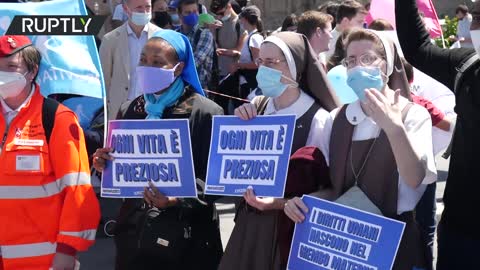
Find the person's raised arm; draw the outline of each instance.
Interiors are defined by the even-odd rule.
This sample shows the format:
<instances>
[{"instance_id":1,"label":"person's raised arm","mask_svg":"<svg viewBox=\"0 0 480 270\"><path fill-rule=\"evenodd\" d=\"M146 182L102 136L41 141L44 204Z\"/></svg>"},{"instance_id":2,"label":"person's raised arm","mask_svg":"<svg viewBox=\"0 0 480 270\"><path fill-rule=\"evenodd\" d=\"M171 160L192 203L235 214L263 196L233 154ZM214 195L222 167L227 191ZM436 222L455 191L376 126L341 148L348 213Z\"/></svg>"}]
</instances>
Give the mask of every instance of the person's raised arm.
<instances>
[{"instance_id":1,"label":"person's raised arm","mask_svg":"<svg viewBox=\"0 0 480 270\"><path fill-rule=\"evenodd\" d=\"M407 61L417 68L445 85L453 91L455 78L457 71L462 62L475 52L470 49L456 49L452 50L440 48L430 42L430 37L419 14L416 0L396 0L395 4L396 24L398 37L404 54Z\"/></svg>"}]
</instances>

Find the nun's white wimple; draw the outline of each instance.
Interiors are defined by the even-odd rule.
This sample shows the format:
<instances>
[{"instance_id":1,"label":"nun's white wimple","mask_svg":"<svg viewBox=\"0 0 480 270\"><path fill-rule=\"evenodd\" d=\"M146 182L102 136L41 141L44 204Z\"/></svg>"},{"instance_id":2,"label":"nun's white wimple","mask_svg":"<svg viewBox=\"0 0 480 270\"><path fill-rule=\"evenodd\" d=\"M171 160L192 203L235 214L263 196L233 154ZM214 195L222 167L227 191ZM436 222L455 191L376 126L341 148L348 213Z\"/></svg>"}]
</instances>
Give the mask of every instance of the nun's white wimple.
<instances>
[{"instance_id":1,"label":"nun's white wimple","mask_svg":"<svg viewBox=\"0 0 480 270\"><path fill-rule=\"evenodd\" d=\"M387 75L388 77L392 75L393 74L394 64L394 53L392 47L387 39L381 32L373 30L368 30L374 33L381 41L385 49L386 54L387 70Z\"/></svg>"},{"instance_id":2,"label":"nun's white wimple","mask_svg":"<svg viewBox=\"0 0 480 270\"><path fill-rule=\"evenodd\" d=\"M296 65L292 54L290 50L285 42L279 38L275 36L270 36L266 38L264 42L270 42L274 44L281 49L285 57L293 80L297 80L297 74Z\"/></svg>"}]
</instances>

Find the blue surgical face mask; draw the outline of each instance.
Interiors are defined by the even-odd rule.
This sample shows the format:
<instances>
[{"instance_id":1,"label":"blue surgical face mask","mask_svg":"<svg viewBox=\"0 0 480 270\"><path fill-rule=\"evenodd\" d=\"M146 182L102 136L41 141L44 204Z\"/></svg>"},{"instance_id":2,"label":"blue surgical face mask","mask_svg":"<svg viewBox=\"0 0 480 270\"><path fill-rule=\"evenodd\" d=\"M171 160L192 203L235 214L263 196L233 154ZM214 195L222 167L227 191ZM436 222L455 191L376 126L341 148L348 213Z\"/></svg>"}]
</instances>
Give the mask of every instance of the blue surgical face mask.
<instances>
[{"instance_id":1,"label":"blue surgical face mask","mask_svg":"<svg viewBox=\"0 0 480 270\"><path fill-rule=\"evenodd\" d=\"M146 13L132 12L132 15L131 20L134 24L139 26L143 26L149 23L151 19L151 13Z\"/></svg>"},{"instance_id":2,"label":"blue surgical face mask","mask_svg":"<svg viewBox=\"0 0 480 270\"><path fill-rule=\"evenodd\" d=\"M170 14L170 15L172 19L173 24L178 24L180 19L179 20L179 15L176 13L172 13L174 14Z\"/></svg>"},{"instance_id":3,"label":"blue surgical face mask","mask_svg":"<svg viewBox=\"0 0 480 270\"><path fill-rule=\"evenodd\" d=\"M198 24L199 19L199 15L196 13L192 13L187 16L184 16L183 18L183 22L184 24L192 27Z\"/></svg>"},{"instance_id":4,"label":"blue surgical face mask","mask_svg":"<svg viewBox=\"0 0 480 270\"><path fill-rule=\"evenodd\" d=\"M289 86L298 87L298 83L294 82L289 78L284 76L281 71L261 65L258 70L257 77L258 87L261 89L264 96L270 97L274 98L280 96ZM292 84L285 84L281 82L282 77L287 80L292 81Z\"/></svg>"},{"instance_id":5,"label":"blue surgical face mask","mask_svg":"<svg viewBox=\"0 0 480 270\"><path fill-rule=\"evenodd\" d=\"M347 83L353 90L358 97L360 101L365 101L365 90L373 88L381 92L385 85L381 69L378 67L373 67L357 66L347 71Z\"/></svg>"}]
</instances>

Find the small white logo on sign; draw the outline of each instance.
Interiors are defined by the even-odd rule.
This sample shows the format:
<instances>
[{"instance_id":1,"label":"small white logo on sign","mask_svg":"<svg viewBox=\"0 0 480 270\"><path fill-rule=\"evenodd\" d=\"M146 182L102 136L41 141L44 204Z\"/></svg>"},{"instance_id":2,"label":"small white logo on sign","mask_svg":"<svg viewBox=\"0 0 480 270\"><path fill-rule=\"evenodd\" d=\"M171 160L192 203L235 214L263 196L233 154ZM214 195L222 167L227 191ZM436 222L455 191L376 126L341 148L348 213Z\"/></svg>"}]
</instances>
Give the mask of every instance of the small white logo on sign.
<instances>
[{"instance_id":1,"label":"small white logo on sign","mask_svg":"<svg viewBox=\"0 0 480 270\"><path fill-rule=\"evenodd\" d=\"M19 171L40 171L40 155L20 155L16 156L16 170Z\"/></svg>"}]
</instances>

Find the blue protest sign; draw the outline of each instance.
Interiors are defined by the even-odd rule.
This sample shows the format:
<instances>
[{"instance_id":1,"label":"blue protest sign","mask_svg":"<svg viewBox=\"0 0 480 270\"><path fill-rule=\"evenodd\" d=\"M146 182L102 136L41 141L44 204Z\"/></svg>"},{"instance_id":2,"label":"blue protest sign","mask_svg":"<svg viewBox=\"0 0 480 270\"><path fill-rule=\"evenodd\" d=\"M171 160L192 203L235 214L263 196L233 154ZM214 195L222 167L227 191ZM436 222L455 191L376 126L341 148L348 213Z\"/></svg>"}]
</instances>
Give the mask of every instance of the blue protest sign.
<instances>
[{"instance_id":1,"label":"blue protest sign","mask_svg":"<svg viewBox=\"0 0 480 270\"><path fill-rule=\"evenodd\" d=\"M125 120L109 121L108 135L106 145L115 149L111 155L116 159L107 162L102 178L101 196L115 198L143 198L144 187L148 186L148 180L152 182L164 195L174 197L197 197L196 183L191 148L189 127L187 118L176 120Z\"/></svg>"},{"instance_id":2,"label":"blue protest sign","mask_svg":"<svg viewBox=\"0 0 480 270\"><path fill-rule=\"evenodd\" d=\"M252 186L256 196L283 198L295 125L295 115L280 115L276 116L259 116L247 122L234 116L213 116L212 136L207 173L206 194L234 196L242 196L248 186Z\"/></svg>"},{"instance_id":3,"label":"blue protest sign","mask_svg":"<svg viewBox=\"0 0 480 270\"><path fill-rule=\"evenodd\" d=\"M296 224L287 269L294 270L322 269L331 270L347 269L376 270L382 270L391 269L401 240L405 225L401 222L355 209L305 195L302 199L307 206L309 211L304 222Z\"/></svg>"},{"instance_id":4,"label":"blue protest sign","mask_svg":"<svg viewBox=\"0 0 480 270\"><path fill-rule=\"evenodd\" d=\"M32 42L42 55L42 59L37 79L42 95L47 96L51 94L72 94L92 97L102 99L105 95L103 79L97 48L93 36L46 36L29 36ZM83 0L58 0L52 1L21 3L2 3L0 6L0 35L4 35L15 15L87 15L87 11Z\"/></svg>"}]
</instances>

